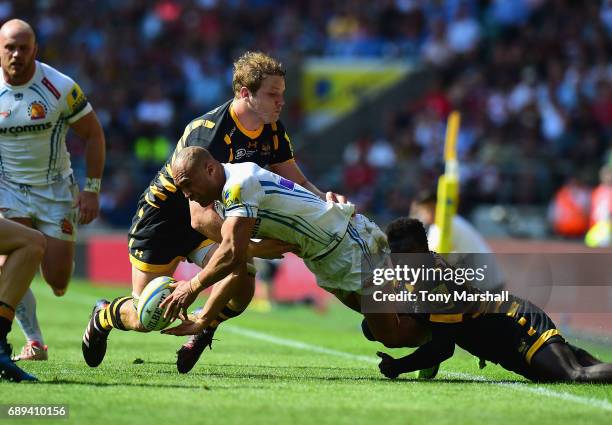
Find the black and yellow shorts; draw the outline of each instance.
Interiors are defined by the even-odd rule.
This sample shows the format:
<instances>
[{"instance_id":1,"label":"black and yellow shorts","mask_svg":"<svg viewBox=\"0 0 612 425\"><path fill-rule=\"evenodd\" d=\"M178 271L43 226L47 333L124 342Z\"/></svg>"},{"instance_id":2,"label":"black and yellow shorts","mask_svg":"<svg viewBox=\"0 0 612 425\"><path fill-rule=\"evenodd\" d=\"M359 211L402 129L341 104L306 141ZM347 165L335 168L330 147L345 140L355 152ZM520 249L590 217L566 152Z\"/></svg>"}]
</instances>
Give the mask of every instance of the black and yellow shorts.
<instances>
[{"instance_id":1,"label":"black and yellow shorts","mask_svg":"<svg viewBox=\"0 0 612 425\"><path fill-rule=\"evenodd\" d=\"M516 348L521 354L525 361L530 364L533 357L537 351L547 344L554 342L563 342L564 340L551 318L541 309L528 301L516 298L506 315L512 317L516 323Z\"/></svg>"},{"instance_id":2,"label":"black and yellow shorts","mask_svg":"<svg viewBox=\"0 0 612 425\"><path fill-rule=\"evenodd\" d=\"M187 199L174 197L167 202L161 203L156 207L148 203L144 195L139 200L136 214L133 219L129 234L129 254L130 262L138 269L142 271L160 273L171 270L182 260L188 257L190 253L200 247L212 245L214 242L192 228Z\"/></svg>"}]
</instances>

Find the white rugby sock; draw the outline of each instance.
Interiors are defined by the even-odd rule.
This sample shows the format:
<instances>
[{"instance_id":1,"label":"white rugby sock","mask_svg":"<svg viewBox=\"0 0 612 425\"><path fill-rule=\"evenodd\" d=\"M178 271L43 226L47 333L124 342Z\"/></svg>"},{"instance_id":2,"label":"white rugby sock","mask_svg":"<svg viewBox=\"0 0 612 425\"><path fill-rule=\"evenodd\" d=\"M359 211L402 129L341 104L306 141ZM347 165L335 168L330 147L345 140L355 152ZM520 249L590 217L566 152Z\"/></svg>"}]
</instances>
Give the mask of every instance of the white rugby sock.
<instances>
[{"instance_id":1,"label":"white rugby sock","mask_svg":"<svg viewBox=\"0 0 612 425\"><path fill-rule=\"evenodd\" d=\"M36 300L32 291L29 288L21 301L17 306L15 313L15 318L28 341L37 341L44 345L44 343L40 327L37 319L36 310Z\"/></svg>"}]
</instances>

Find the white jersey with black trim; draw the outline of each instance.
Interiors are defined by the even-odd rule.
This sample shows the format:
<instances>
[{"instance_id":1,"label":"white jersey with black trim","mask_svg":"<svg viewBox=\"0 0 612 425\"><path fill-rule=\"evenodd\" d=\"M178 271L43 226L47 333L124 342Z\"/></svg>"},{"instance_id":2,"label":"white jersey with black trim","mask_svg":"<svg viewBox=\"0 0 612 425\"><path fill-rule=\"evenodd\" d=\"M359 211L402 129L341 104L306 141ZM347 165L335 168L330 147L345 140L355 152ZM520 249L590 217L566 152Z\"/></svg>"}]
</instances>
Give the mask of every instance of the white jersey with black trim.
<instances>
[{"instance_id":1,"label":"white jersey with black trim","mask_svg":"<svg viewBox=\"0 0 612 425\"><path fill-rule=\"evenodd\" d=\"M346 234L350 219L354 212L354 205L329 202L324 201L310 191L295 183L260 167L252 162L234 164L223 164L226 178L226 182L223 188L222 199L225 217L246 217L257 218L256 224L252 237L257 238L272 238L288 242L299 246L300 250L299 256L305 259L315 259L334 249Z\"/></svg>"},{"instance_id":2,"label":"white jersey with black trim","mask_svg":"<svg viewBox=\"0 0 612 425\"><path fill-rule=\"evenodd\" d=\"M36 71L31 80L20 86L10 85L0 76L0 177L21 184L26 184L35 186L46 185L66 177L72 173L69 153L66 147L65 139L69 124L73 123L91 111L92 109L81 89L71 78L43 63L36 61Z\"/></svg>"}]
</instances>

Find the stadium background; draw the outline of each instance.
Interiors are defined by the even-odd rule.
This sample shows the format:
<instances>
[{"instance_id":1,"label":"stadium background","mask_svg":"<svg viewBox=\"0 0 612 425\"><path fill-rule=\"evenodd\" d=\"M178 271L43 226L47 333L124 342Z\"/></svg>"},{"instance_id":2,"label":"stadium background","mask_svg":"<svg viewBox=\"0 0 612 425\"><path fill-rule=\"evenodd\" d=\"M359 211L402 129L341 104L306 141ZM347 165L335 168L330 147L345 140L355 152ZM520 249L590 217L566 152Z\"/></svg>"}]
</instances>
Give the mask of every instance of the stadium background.
<instances>
[{"instance_id":1,"label":"stadium background","mask_svg":"<svg viewBox=\"0 0 612 425\"><path fill-rule=\"evenodd\" d=\"M458 143L461 194L460 209L500 249L535 247L539 250L583 249L584 231L564 236L554 231L552 200L561 188L570 187L588 216L590 190L599 183L599 169L609 161L612 130L612 68L611 64L612 2L556 0L440 0L322 1L111 0L107 1L0 1L0 20L19 16L34 25L40 46L39 58L69 75L81 84L103 124L109 148L101 198L101 218L81 231L76 274L97 281L130 281L124 238L139 195L171 151L185 124L230 97L231 61L248 49L263 50L281 59L288 69L286 104L282 118L289 130L300 166L318 187L346 194L364 212L383 225L395 217L408 214L411 197L424 188L432 188L443 169L444 130L449 112L455 108L463 114ZM84 179L84 147L71 134L68 143L77 177ZM583 317L567 323L605 332L599 322Z\"/></svg>"}]
</instances>

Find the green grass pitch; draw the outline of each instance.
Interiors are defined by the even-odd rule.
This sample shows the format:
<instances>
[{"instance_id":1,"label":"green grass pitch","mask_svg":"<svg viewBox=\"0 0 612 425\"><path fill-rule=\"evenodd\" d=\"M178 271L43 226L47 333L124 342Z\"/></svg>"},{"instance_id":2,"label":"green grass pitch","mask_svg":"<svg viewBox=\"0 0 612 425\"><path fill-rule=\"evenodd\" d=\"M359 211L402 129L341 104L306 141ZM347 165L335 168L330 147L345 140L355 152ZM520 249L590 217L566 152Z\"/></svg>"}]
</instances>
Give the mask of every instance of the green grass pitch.
<instances>
[{"instance_id":1,"label":"green grass pitch","mask_svg":"<svg viewBox=\"0 0 612 425\"><path fill-rule=\"evenodd\" d=\"M200 362L188 375L178 375L175 366L175 352L185 339L155 333L111 332L106 360L96 369L87 368L81 356L81 339L93 303L102 296L110 299L130 292L115 288L97 287L75 280L65 298L55 298L38 278L32 285L38 299L39 315L50 354L49 362L22 363L23 367L38 376L41 382L36 384L0 383L0 404L23 403L68 404L70 415L67 420L38 419L0 420L0 424L54 423L69 424L233 424L451 424L500 423L521 424L612 424L612 385L534 385L492 364L479 371L476 359L458 349L454 358L442 364L441 373L434 382L420 382L409 376L396 381L387 380L378 374L374 353L384 347L364 340L359 331L359 316L336 304L327 315L321 315L304 308L277 308L270 313L249 312L221 326L211 351L206 350ZM612 361L612 349L578 342L606 360ZM10 337L15 350L20 349L24 338L16 324ZM395 355L404 355L406 350L394 350Z\"/></svg>"}]
</instances>

